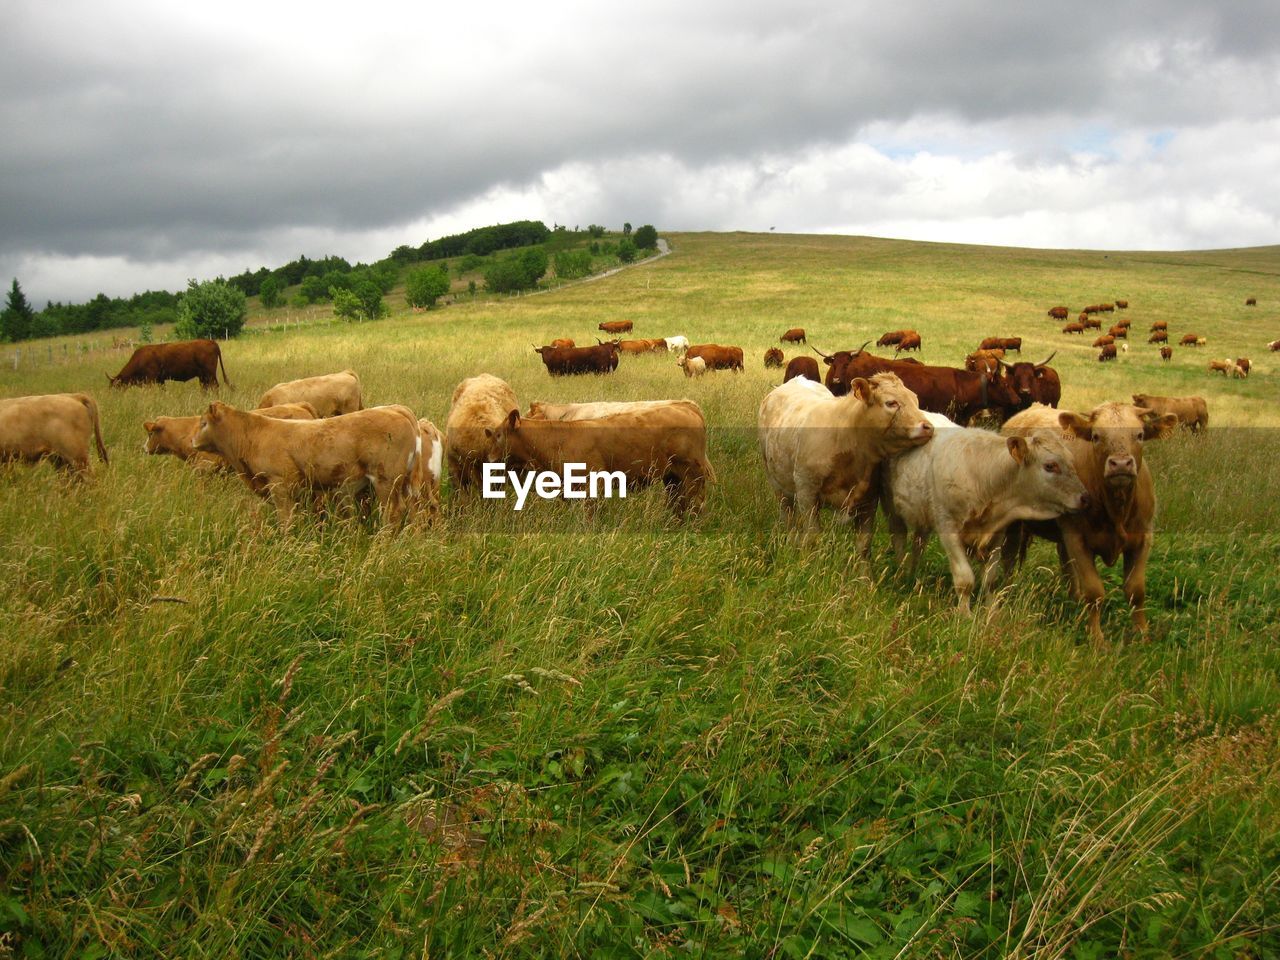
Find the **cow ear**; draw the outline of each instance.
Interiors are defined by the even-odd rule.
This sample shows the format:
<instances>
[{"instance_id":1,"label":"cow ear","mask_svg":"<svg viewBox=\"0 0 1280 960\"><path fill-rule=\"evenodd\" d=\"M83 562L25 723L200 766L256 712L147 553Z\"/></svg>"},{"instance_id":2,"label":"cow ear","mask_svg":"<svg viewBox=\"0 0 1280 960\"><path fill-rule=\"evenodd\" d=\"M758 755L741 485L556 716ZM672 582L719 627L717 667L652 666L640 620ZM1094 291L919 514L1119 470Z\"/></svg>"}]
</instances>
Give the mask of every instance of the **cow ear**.
<instances>
[{"instance_id":1,"label":"cow ear","mask_svg":"<svg viewBox=\"0 0 1280 960\"><path fill-rule=\"evenodd\" d=\"M517 430L519 426L521 417L518 409L512 409L509 414L506 421L506 427L508 431L513 432Z\"/></svg>"},{"instance_id":2,"label":"cow ear","mask_svg":"<svg viewBox=\"0 0 1280 960\"><path fill-rule=\"evenodd\" d=\"M1147 410L1142 416L1144 427L1144 439L1164 439L1171 435L1178 425L1178 416L1172 413L1162 415L1153 410Z\"/></svg>"},{"instance_id":3,"label":"cow ear","mask_svg":"<svg viewBox=\"0 0 1280 960\"><path fill-rule=\"evenodd\" d=\"M854 379L850 385L850 393L857 396L864 404L870 405L873 397L873 388L869 381L864 378L859 377Z\"/></svg>"},{"instance_id":4,"label":"cow ear","mask_svg":"<svg viewBox=\"0 0 1280 960\"><path fill-rule=\"evenodd\" d=\"M1025 465L1027 461L1028 451L1028 446L1025 438L1018 436L1012 436L1007 438L1007 447L1012 458L1020 465Z\"/></svg>"},{"instance_id":5,"label":"cow ear","mask_svg":"<svg viewBox=\"0 0 1280 960\"><path fill-rule=\"evenodd\" d=\"M150 433L155 429L156 425L155 421L145 421L143 425L145 432Z\"/></svg>"},{"instance_id":6,"label":"cow ear","mask_svg":"<svg viewBox=\"0 0 1280 960\"><path fill-rule=\"evenodd\" d=\"M1084 440L1090 440L1092 435L1091 420L1073 411L1061 411L1058 416L1059 424L1063 432Z\"/></svg>"}]
</instances>

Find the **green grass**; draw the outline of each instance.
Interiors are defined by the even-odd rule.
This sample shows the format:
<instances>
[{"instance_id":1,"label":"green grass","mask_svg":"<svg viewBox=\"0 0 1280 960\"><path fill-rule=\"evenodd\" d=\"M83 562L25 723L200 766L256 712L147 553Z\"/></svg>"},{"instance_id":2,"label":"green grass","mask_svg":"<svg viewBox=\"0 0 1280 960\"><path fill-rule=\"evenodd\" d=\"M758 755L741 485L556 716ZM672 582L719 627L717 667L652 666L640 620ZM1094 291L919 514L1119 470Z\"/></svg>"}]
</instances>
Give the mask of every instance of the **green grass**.
<instances>
[{"instance_id":1,"label":"green grass","mask_svg":"<svg viewBox=\"0 0 1280 960\"><path fill-rule=\"evenodd\" d=\"M92 352L0 374L3 395L89 389L99 398L112 463L84 488L60 483L47 468L3 468L0 494L0 956L651 956L1275 956L1280 949L1280 646L1278 374L1263 345L1280 334L1280 248L1183 254L1012 250L848 238L674 234L672 256L603 280L516 300L458 305L369 324L255 332L225 346L231 402L250 407L276 381L354 367L371 403L404 402L442 425L457 381L485 370L508 379L522 402L691 396L706 410L717 477L703 520L685 527L667 517L657 490L597 508L534 502L524 511L448 498L440 527L389 538L349 522L303 523L288 537L257 521L240 483L141 454L144 418L196 413L207 400L193 384L108 393L101 377L124 362L119 352ZM915 583L896 576L882 527L869 568L852 559L848 533L832 529L810 550L782 535L755 449L755 408L778 376L759 360L785 328L801 325L828 352L907 324L923 332L925 362L955 362L984 335L1024 335L1030 360L1057 348L1066 406L1081 409L1137 391L1209 397L1211 430L1148 445L1161 503L1148 583L1149 643L1131 637L1115 571L1106 571L1108 648L1091 647L1043 545L999 598L968 619L956 616L944 557L931 547ZM563 335L590 342L599 321L632 318L637 336L682 335L746 347L747 372L686 381L668 358L625 358L614 377L550 380L529 347ZM1105 367L1044 311L1126 296L1137 331L1158 317L1211 343L1163 365L1145 343ZM1244 354L1256 363L1247 382L1209 376L1207 359Z\"/></svg>"}]
</instances>

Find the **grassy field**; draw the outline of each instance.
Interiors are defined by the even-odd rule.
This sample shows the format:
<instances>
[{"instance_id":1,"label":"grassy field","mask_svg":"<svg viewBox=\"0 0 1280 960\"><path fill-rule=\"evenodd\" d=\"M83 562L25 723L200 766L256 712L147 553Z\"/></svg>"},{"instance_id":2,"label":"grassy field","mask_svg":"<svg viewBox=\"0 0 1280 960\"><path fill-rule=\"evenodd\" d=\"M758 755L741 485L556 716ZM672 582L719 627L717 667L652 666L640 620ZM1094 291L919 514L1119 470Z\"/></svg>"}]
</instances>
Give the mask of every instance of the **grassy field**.
<instances>
[{"instance_id":1,"label":"grassy field","mask_svg":"<svg viewBox=\"0 0 1280 960\"><path fill-rule=\"evenodd\" d=\"M302 523L289 536L263 524L240 484L141 453L144 418L195 413L208 401L194 384L107 392L104 378L128 353L50 349L51 362L12 370L0 352L0 395L90 389L99 400L111 463L83 488L56 481L49 468L4 468L0 484L0 957L364 957L487 956L1272 957L1280 955L1280 470L1280 366L1264 349L1280 332L1280 247L1180 254L1018 250L814 236L674 234L672 255L606 279L509 301L457 305L368 324L255 330L224 348L232 404L250 406L276 381L353 367L371 403L402 402L443 425L453 386L480 371L507 378L521 401L693 397L705 408L718 480L699 523L676 524L655 491L598 506L534 502L518 515L502 504L450 501L440 526L387 538L351 522ZM1106 572L1108 648L1090 646L1044 545L994 603L958 618L942 553L932 546L915 583L895 576L882 521L870 567L853 560L848 531L832 529L810 550L782 535L755 448L755 409L780 376L759 358L792 325L829 352L906 325L923 332L925 362L956 363L983 335L1023 335L1028 360L1056 351L1066 407L1082 409L1138 391L1207 396L1211 430L1148 445L1161 503L1148 581L1149 643L1131 637L1115 570ZM687 382L669 358L625 358L614 377L549 379L529 347L562 335L589 342L599 321L627 318L638 336L676 335L744 346L748 370ZM1157 319L1210 340L1164 365L1142 336L1118 363L1103 365L1045 311L1127 297L1135 331ZM1208 374L1208 359L1246 355L1255 363L1247 382Z\"/></svg>"}]
</instances>

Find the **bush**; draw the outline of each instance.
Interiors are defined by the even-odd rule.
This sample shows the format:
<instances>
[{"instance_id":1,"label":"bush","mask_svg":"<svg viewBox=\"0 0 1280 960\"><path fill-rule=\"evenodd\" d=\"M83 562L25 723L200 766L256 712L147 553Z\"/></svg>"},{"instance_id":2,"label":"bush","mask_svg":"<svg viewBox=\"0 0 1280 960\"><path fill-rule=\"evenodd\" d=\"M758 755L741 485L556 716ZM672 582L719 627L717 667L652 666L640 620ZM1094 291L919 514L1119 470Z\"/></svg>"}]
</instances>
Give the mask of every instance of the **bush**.
<instances>
[{"instance_id":1,"label":"bush","mask_svg":"<svg viewBox=\"0 0 1280 960\"><path fill-rule=\"evenodd\" d=\"M241 332L247 315L246 298L244 292L220 278L199 284L193 279L189 281L187 291L178 305L175 335L180 339L235 337Z\"/></svg>"},{"instance_id":2,"label":"bush","mask_svg":"<svg viewBox=\"0 0 1280 960\"><path fill-rule=\"evenodd\" d=\"M587 276L591 273L592 265L592 258L590 252L586 250L577 250L575 251L566 251L556 254L554 261L556 277L563 279L575 279Z\"/></svg>"},{"instance_id":3,"label":"bush","mask_svg":"<svg viewBox=\"0 0 1280 960\"><path fill-rule=\"evenodd\" d=\"M635 231L633 239L636 247L642 250L647 250L656 249L657 245L658 235L656 229L651 225L643 225Z\"/></svg>"},{"instance_id":4,"label":"bush","mask_svg":"<svg viewBox=\"0 0 1280 960\"><path fill-rule=\"evenodd\" d=\"M605 233L606 229L604 226L596 224L590 224L587 229L588 232L591 237L596 238L602 237Z\"/></svg>"},{"instance_id":5,"label":"bush","mask_svg":"<svg viewBox=\"0 0 1280 960\"><path fill-rule=\"evenodd\" d=\"M460 278L464 273L472 272L479 269L485 265L487 261L484 257L474 254L467 254L457 261L454 267L455 272Z\"/></svg>"},{"instance_id":6,"label":"bush","mask_svg":"<svg viewBox=\"0 0 1280 960\"><path fill-rule=\"evenodd\" d=\"M368 320L376 319L386 315L387 310L381 299L382 295L376 283L371 280L358 280L350 290L334 286L328 292L333 302L335 316L351 321Z\"/></svg>"},{"instance_id":7,"label":"bush","mask_svg":"<svg viewBox=\"0 0 1280 960\"><path fill-rule=\"evenodd\" d=\"M282 284L278 277L272 275L263 279L259 287L259 295L262 306L267 309L273 309L283 305Z\"/></svg>"},{"instance_id":8,"label":"bush","mask_svg":"<svg viewBox=\"0 0 1280 960\"><path fill-rule=\"evenodd\" d=\"M440 297L448 293L450 288L450 279L445 269L441 266L424 268L410 273L406 281L406 301L413 307L431 309Z\"/></svg>"},{"instance_id":9,"label":"bush","mask_svg":"<svg viewBox=\"0 0 1280 960\"><path fill-rule=\"evenodd\" d=\"M637 253L636 243L629 237L625 237L618 243L617 252L617 256L622 263L631 263L636 259Z\"/></svg>"},{"instance_id":10,"label":"bush","mask_svg":"<svg viewBox=\"0 0 1280 960\"><path fill-rule=\"evenodd\" d=\"M306 304L314 303L329 298L329 289L320 276L310 275L303 279L300 286L299 295L304 299Z\"/></svg>"},{"instance_id":11,"label":"bush","mask_svg":"<svg viewBox=\"0 0 1280 960\"><path fill-rule=\"evenodd\" d=\"M546 252L540 247L532 247L518 255L492 264L484 273L487 290L498 293L508 293L535 288L538 282L545 274L549 264Z\"/></svg>"}]
</instances>

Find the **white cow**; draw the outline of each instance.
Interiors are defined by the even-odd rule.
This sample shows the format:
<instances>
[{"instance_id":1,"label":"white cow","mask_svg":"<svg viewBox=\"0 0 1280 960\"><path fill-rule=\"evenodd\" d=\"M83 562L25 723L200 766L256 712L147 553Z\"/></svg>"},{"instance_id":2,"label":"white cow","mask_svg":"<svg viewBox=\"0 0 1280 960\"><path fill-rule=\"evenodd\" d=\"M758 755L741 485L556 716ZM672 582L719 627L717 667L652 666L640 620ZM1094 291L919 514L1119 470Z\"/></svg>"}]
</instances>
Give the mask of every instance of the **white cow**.
<instances>
[{"instance_id":1,"label":"white cow","mask_svg":"<svg viewBox=\"0 0 1280 960\"><path fill-rule=\"evenodd\" d=\"M677 336L664 338L667 346L668 351L675 355L677 359L682 359L688 351L690 345L687 337L683 336Z\"/></svg>"}]
</instances>

